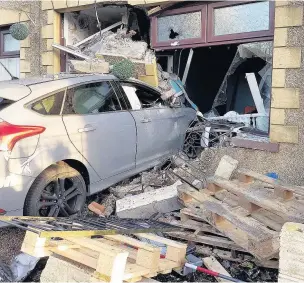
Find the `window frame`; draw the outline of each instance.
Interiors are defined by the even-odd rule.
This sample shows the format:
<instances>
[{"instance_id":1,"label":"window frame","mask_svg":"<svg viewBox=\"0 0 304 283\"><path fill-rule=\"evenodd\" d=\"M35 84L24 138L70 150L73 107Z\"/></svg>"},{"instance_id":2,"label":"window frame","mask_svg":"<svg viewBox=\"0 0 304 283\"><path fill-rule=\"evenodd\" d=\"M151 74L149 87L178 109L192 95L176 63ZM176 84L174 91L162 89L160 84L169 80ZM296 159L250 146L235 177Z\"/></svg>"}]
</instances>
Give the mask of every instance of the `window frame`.
<instances>
[{"instance_id":1,"label":"window frame","mask_svg":"<svg viewBox=\"0 0 304 283\"><path fill-rule=\"evenodd\" d=\"M170 44L177 42L178 42L178 46L183 45L191 44L206 43L207 37L206 31L207 23L207 5L205 4L199 4L201 5L196 5L189 7L182 8L171 10L166 11L162 13L158 16L152 17L152 43L153 47L164 47L171 46L172 48L177 47ZM158 18L166 16L179 15L194 12L198 12L201 11L201 36L198 38L184 39L180 40L174 39L166 41L159 42L157 34L158 34Z\"/></svg>"},{"instance_id":2,"label":"window frame","mask_svg":"<svg viewBox=\"0 0 304 283\"><path fill-rule=\"evenodd\" d=\"M238 40L251 38L262 37L268 37L273 36L274 32L274 25L275 5L274 1L228 1L226 2L219 2L208 4L208 15L207 32L207 36L208 42L213 43L211 42L225 41ZM238 33L223 35L214 35L215 26L214 19L215 9L250 4L259 3L262 2L269 2L269 29L267 30Z\"/></svg>"},{"instance_id":3,"label":"window frame","mask_svg":"<svg viewBox=\"0 0 304 283\"><path fill-rule=\"evenodd\" d=\"M4 35L9 34L10 34L9 29L8 27L3 27L5 28L0 28L0 59L9 58L13 58L20 57L20 49L17 51L4 51Z\"/></svg>"},{"instance_id":4,"label":"window frame","mask_svg":"<svg viewBox=\"0 0 304 283\"><path fill-rule=\"evenodd\" d=\"M114 86L114 81L104 79L106 80L96 80L88 82L83 82L73 85L67 87L61 112L61 116L66 116L75 115L80 116L97 115L113 113L118 113L124 111L129 111L122 108L121 102L117 94L117 92ZM99 83L104 83L102 82L106 82L110 84L119 103L119 105L121 109L119 110L103 112L94 113L80 114L76 113L68 114L64 113L64 108L66 104L67 100L68 92L70 89L78 87L84 85Z\"/></svg>"}]
</instances>

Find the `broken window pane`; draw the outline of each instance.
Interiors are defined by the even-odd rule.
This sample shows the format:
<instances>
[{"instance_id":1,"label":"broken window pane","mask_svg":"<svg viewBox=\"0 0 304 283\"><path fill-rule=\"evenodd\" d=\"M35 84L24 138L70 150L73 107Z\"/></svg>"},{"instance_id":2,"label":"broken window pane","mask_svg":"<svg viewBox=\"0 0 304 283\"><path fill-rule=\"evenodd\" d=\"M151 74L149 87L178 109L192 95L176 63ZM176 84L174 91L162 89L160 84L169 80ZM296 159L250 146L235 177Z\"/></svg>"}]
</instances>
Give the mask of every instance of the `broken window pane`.
<instances>
[{"instance_id":1,"label":"broken window pane","mask_svg":"<svg viewBox=\"0 0 304 283\"><path fill-rule=\"evenodd\" d=\"M195 38L200 38L202 32L201 19L202 15L200 10L196 12L186 13L178 15L174 15L166 16L158 18L157 24L158 42L163 42L173 40L181 40Z\"/></svg>"},{"instance_id":2,"label":"broken window pane","mask_svg":"<svg viewBox=\"0 0 304 283\"><path fill-rule=\"evenodd\" d=\"M270 6L269 2L258 2L260 3L255 3L239 5L220 8L214 9L214 35L216 36L232 34L251 32L269 30L269 10Z\"/></svg>"}]
</instances>

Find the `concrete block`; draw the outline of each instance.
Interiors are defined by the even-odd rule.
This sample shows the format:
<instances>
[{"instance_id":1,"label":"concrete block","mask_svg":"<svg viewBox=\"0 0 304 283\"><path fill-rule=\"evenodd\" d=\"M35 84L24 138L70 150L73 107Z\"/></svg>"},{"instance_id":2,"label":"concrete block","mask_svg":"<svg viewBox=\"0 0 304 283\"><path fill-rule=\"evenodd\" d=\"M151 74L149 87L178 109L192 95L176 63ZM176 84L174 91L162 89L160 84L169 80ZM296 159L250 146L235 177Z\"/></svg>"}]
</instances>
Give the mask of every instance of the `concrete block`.
<instances>
[{"instance_id":1,"label":"concrete block","mask_svg":"<svg viewBox=\"0 0 304 283\"><path fill-rule=\"evenodd\" d=\"M272 95L271 99L272 99L271 105L273 108L277 108L282 109L282 108L293 109L297 109L300 107L299 94L299 89L291 88L273 88L272 91Z\"/></svg>"},{"instance_id":2,"label":"concrete block","mask_svg":"<svg viewBox=\"0 0 304 283\"><path fill-rule=\"evenodd\" d=\"M53 49L52 45L54 42L54 40L52 39L48 39L46 40L47 42L47 49L48 51L52 51Z\"/></svg>"},{"instance_id":3,"label":"concrete block","mask_svg":"<svg viewBox=\"0 0 304 283\"><path fill-rule=\"evenodd\" d=\"M53 4L51 0L42 0L41 3L41 9L44 10L48 10L53 9Z\"/></svg>"},{"instance_id":4,"label":"concrete block","mask_svg":"<svg viewBox=\"0 0 304 283\"><path fill-rule=\"evenodd\" d=\"M154 87L158 87L158 78L155 74L154 76L139 76L138 79Z\"/></svg>"},{"instance_id":5,"label":"concrete block","mask_svg":"<svg viewBox=\"0 0 304 283\"><path fill-rule=\"evenodd\" d=\"M272 87L285 87L286 71L285 69L273 69L272 76Z\"/></svg>"},{"instance_id":6,"label":"concrete block","mask_svg":"<svg viewBox=\"0 0 304 283\"><path fill-rule=\"evenodd\" d=\"M279 0L275 0L275 6L277 7L290 5L289 4L290 1Z\"/></svg>"},{"instance_id":7,"label":"concrete block","mask_svg":"<svg viewBox=\"0 0 304 283\"><path fill-rule=\"evenodd\" d=\"M95 2L95 0L79 0L79 4L78 5L80 6L94 4Z\"/></svg>"},{"instance_id":8,"label":"concrete block","mask_svg":"<svg viewBox=\"0 0 304 283\"><path fill-rule=\"evenodd\" d=\"M275 125L271 125L270 128L270 141L272 142L291 143L298 143L299 137L299 131L298 126L293 126Z\"/></svg>"},{"instance_id":9,"label":"concrete block","mask_svg":"<svg viewBox=\"0 0 304 283\"><path fill-rule=\"evenodd\" d=\"M90 282L90 279L94 271L93 269L62 257L55 255L51 255L49 258L45 267L41 274L40 281L41 282Z\"/></svg>"},{"instance_id":10,"label":"concrete block","mask_svg":"<svg viewBox=\"0 0 304 283\"><path fill-rule=\"evenodd\" d=\"M20 71L20 77L19 75L20 79L21 79L26 77L26 73L21 73Z\"/></svg>"},{"instance_id":11,"label":"concrete block","mask_svg":"<svg viewBox=\"0 0 304 283\"><path fill-rule=\"evenodd\" d=\"M53 6L55 10L59 9L63 9L67 8L67 1L65 0L53 0Z\"/></svg>"},{"instance_id":12,"label":"concrete block","mask_svg":"<svg viewBox=\"0 0 304 283\"><path fill-rule=\"evenodd\" d=\"M275 27L284 27L297 26L301 26L303 21L303 6L297 6L293 5L295 6L290 6L276 7L275 12Z\"/></svg>"},{"instance_id":13,"label":"concrete block","mask_svg":"<svg viewBox=\"0 0 304 283\"><path fill-rule=\"evenodd\" d=\"M100 62L95 61L93 62L84 61L76 60L70 60L72 64L76 71L84 73L109 73L110 71L109 63L107 62L100 61Z\"/></svg>"},{"instance_id":14,"label":"concrete block","mask_svg":"<svg viewBox=\"0 0 304 283\"><path fill-rule=\"evenodd\" d=\"M274 125L284 125L285 121L285 111L286 110L282 109L271 108L270 117L270 123Z\"/></svg>"},{"instance_id":15,"label":"concrete block","mask_svg":"<svg viewBox=\"0 0 304 283\"><path fill-rule=\"evenodd\" d=\"M283 47L287 46L288 30L287 28L276 28L274 32L274 47Z\"/></svg>"},{"instance_id":16,"label":"concrete block","mask_svg":"<svg viewBox=\"0 0 304 283\"><path fill-rule=\"evenodd\" d=\"M219 164L215 173L216 178L217 177L220 177L228 180L230 179L233 173L236 169L238 165L238 161L227 155L223 156Z\"/></svg>"},{"instance_id":17,"label":"concrete block","mask_svg":"<svg viewBox=\"0 0 304 283\"><path fill-rule=\"evenodd\" d=\"M126 195L131 194L131 195L135 194L139 194L143 192L143 188L141 184L136 184L132 185L118 186L111 188L110 187L110 191L115 197L120 198L124 198Z\"/></svg>"},{"instance_id":18,"label":"concrete block","mask_svg":"<svg viewBox=\"0 0 304 283\"><path fill-rule=\"evenodd\" d=\"M77 0L67 0L67 7L77 7L79 3L79 1Z\"/></svg>"},{"instance_id":19,"label":"concrete block","mask_svg":"<svg viewBox=\"0 0 304 283\"><path fill-rule=\"evenodd\" d=\"M304 242L304 225L299 223L294 223L288 222L283 225L280 236L280 242L279 265L279 273L278 282L304 282L304 251L301 247Z\"/></svg>"},{"instance_id":20,"label":"concrete block","mask_svg":"<svg viewBox=\"0 0 304 283\"><path fill-rule=\"evenodd\" d=\"M42 65L47 66L53 66L53 52L49 51L47 52L43 52L41 56L42 56Z\"/></svg>"},{"instance_id":21,"label":"concrete block","mask_svg":"<svg viewBox=\"0 0 304 283\"><path fill-rule=\"evenodd\" d=\"M54 26L52 25L46 25L41 28L41 35L43 39L53 39L54 37Z\"/></svg>"},{"instance_id":22,"label":"concrete block","mask_svg":"<svg viewBox=\"0 0 304 283\"><path fill-rule=\"evenodd\" d=\"M275 47L273 53L273 68L279 68L277 69L286 68L300 68L301 66L301 48L295 47L288 47L290 48L284 47Z\"/></svg>"},{"instance_id":23,"label":"concrete block","mask_svg":"<svg viewBox=\"0 0 304 283\"><path fill-rule=\"evenodd\" d=\"M145 65L146 75L148 76L152 76L157 75L157 68L156 63L154 64L147 64Z\"/></svg>"},{"instance_id":24,"label":"concrete block","mask_svg":"<svg viewBox=\"0 0 304 283\"><path fill-rule=\"evenodd\" d=\"M27 38L21 41L20 42L20 48L29 48L30 46L30 37L28 36Z\"/></svg>"},{"instance_id":25,"label":"concrete block","mask_svg":"<svg viewBox=\"0 0 304 283\"><path fill-rule=\"evenodd\" d=\"M146 219L150 217L154 214L159 212L162 213L170 212L172 211L181 209L182 207L178 201L177 192L177 187L183 183L181 181L177 181L176 183L170 186L143 193L138 195L122 198L124 199L117 200L116 205L116 212L118 217L123 218L141 218Z\"/></svg>"},{"instance_id":26,"label":"concrete block","mask_svg":"<svg viewBox=\"0 0 304 283\"><path fill-rule=\"evenodd\" d=\"M20 72L25 73L30 73L31 71L31 69L30 62L25 60L20 60Z\"/></svg>"},{"instance_id":27,"label":"concrete block","mask_svg":"<svg viewBox=\"0 0 304 283\"><path fill-rule=\"evenodd\" d=\"M47 74L54 74L54 67L52 66L47 66Z\"/></svg>"},{"instance_id":28,"label":"concrete block","mask_svg":"<svg viewBox=\"0 0 304 283\"><path fill-rule=\"evenodd\" d=\"M20 48L20 60L25 60L25 56L26 48Z\"/></svg>"},{"instance_id":29,"label":"concrete block","mask_svg":"<svg viewBox=\"0 0 304 283\"><path fill-rule=\"evenodd\" d=\"M48 10L47 13L47 23L48 25L53 24L54 20L54 11L52 10Z\"/></svg>"}]
</instances>

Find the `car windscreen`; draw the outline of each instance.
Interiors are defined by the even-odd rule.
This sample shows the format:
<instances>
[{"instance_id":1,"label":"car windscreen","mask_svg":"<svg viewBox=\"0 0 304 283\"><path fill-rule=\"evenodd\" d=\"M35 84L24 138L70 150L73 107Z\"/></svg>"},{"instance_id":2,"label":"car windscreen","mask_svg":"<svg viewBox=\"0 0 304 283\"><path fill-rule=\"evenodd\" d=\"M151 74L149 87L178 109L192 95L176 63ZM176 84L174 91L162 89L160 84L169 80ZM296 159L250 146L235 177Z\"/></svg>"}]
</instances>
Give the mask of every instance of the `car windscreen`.
<instances>
[{"instance_id":1,"label":"car windscreen","mask_svg":"<svg viewBox=\"0 0 304 283\"><path fill-rule=\"evenodd\" d=\"M7 99L0 97L0 111L7 107L15 102L15 101Z\"/></svg>"}]
</instances>

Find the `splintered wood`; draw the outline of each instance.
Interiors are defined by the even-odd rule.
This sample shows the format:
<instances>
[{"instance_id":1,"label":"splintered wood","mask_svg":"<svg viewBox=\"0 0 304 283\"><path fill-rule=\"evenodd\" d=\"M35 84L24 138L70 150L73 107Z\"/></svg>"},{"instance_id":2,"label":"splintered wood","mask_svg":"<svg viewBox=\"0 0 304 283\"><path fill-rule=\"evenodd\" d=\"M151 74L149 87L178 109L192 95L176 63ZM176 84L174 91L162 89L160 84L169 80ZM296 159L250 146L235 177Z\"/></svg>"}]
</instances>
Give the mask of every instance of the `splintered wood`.
<instances>
[{"instance_id":1,"label":"splintered wood","mask_svg":"<svg viewBox=\"0 0 304 283\"><path fill-rule=\"evenodd\" d=\"M284 184L280 181L271 178L245 169L239 169L238 174L239 178L235 180L228 180L218 177L214 177L208 180L208 184L207 189L197 190L184 183L178 190L179 198L186 208L180 211L181 219L205 221L215 228L223 235L233 241L232 244L237 244L239 248L249 252L263 262L278 257L279 247L279 232L286 221L291 221L304 223L304 209L303 202L295 197L304 195L304 189L299 187ZM222 247L219 240L217 246ZM179 234L180 238L186 238ZM170 234L178 234L179 232Z\"/></svg>"},{"instance_id":2,"label":"splintered wood","mask_svg":"<svg viewBox=\"0 0 304 283\"><path fill-rule=\"evenodd\" d=\"M118 282L126 281L131 282L135 282L139 281L143 278L148 278L153 277L160 273L163 274L171 273L173 268L181 268L184 263L187 245L151 234L137 234L139 237L147 239L166 245L166 254L165 258L161 258L161 248L133 238L122 235L110 235L97 238L90 238L68 237L62 240L56 240L41 238L33 232L27 231L24 240L21 250L33 256L40 257L48 256L54 254L81 264L92 269L92 281L95 281Z\"/></svg>"}]
</instances>

